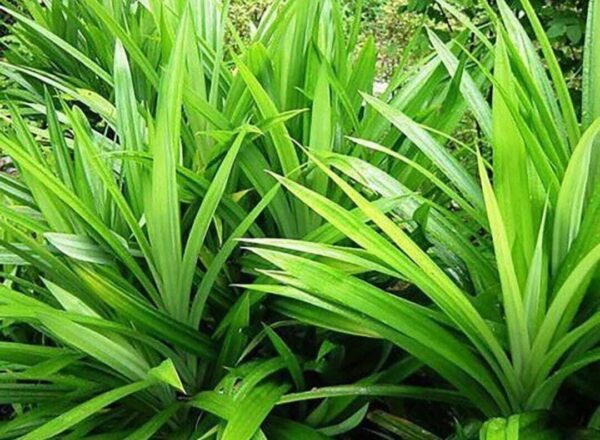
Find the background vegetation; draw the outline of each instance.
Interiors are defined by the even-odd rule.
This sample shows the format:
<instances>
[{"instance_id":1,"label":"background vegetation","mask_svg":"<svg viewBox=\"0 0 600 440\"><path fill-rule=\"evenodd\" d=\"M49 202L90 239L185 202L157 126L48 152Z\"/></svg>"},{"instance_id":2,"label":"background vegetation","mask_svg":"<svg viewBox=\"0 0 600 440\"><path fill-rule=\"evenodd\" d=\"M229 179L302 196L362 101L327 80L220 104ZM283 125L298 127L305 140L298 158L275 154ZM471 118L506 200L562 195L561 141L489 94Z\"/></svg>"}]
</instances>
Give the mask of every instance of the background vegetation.
<instances>
[{"instance_id":1,"label":"background vegetation","mask_svg":"<svg viewBox=\"0 0 600 440\"><path fill-rule=\"evenodd\" d=\"M376 41L381 64L379 72L383 77L388 76L399 61L402 53L415 33L420 35L418 44L422 53L429 48L428 41L421 31L423 26L433 27L447 38L461 29L462 25L431 0L364 0L362 36L374 35ZM543 23L561 64L567 75L567 80L574 91L581 91L582 53L586 16L589 0L536 0L531 2ZM272 0L233 0L230 14L237 30L244 35L248 34ZM477 0L464 0L459 3L470 17L483 19L485 15ZM347 19L352 17L354 0L347 0L343 2ZM512 6L519 5L514 0Z\"/></svg>"}]
</instances>

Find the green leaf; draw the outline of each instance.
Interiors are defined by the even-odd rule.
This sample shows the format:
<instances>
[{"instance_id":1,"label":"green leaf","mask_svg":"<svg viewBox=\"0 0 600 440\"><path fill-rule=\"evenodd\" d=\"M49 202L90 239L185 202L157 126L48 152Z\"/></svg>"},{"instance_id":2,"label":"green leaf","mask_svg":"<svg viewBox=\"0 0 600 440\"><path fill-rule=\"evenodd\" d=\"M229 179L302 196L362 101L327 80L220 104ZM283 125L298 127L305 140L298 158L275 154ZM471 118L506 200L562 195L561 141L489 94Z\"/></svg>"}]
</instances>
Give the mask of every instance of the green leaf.
<instances>
[{"instance_id":1,"label":"green leaf","mask_svg":"<svg viewBox=\"0 0 600 440\"><path fill-rule=\"evenodd\" d=\"M485 136L489 139L492 135L492 113L483 95L469 73L465 71L462 75L460 89L477 120ZM429 38L434 48L444 64L450 75L452 76L456 73L459 66L459 61L434 32L428 29Z\"/></svg>"},{"instance_id":2,"label":"green leaf","mask_svg":"<svg viewBox=\"0 0 600 440\"><path fill-rule=\"evenodd\" d=\"M187 307L189 301L195 267L210 225L218 205L223 197L227 183L239 151L247 135L247 131L244 127L237 136L222 162L207 191L204 199L196 215L190 231L183 258L180 284L184 303L181 307Z\"/></svg>"},{"instance_id":3,"label":"green leaf","mask_svg":"<svg viewBox=\"0 0 600 440\"><path fill-rule=\"evenodd\" d=\"M329 438L307 425L303 424L287 419L272 417L270 417L266 424L265 429L268 438L280 439L281 440L295 440L299 439L308 440L325 440Z\"/></svg>"},{"instance_id":4,"label":"green leaf","mask_svg":"<svg viewBox=\"0 0 600 440\"><path fill-rule=\"evenodd\" d=\"M224 267L228 259L237 245L237 240L243 236L256 220L258 217L271 202L279 192L280 186L277 185L272 188L242 221L231 234L212 261L202 279L193 301L190 313L190 321L194 327L198 326L202 318L204 307L207 299L219 273Z\"/></svg>"},{"instance_id":5,"label":"green leaf","mask_svg":"<svg viewBox=\"0 0 600 440\"><path fill-rule=\"evenodd\" d=\"M249 440L253 437L268 414L289 386L279 384L272 382L266 382L259 385L255 388L237 403L237 409L228 422L222 436L222 440Z\"/></svg>"},{"instance_id":6,"label":"green leaf","mask_svg":"<svg viewBox=\"0 0 600 440\"><path fill-rule=\"evenodd\" d=\"M115 46L114 69L115 96L117 115L117 124L121 147L125 150L130 151L139 151L145 149L142 140L142 131L133 82L126 53L121 43L118 39ZM123 165L125 169L125 182L127 186L127 191L134 213L139 217L143 211L143 186L147 181L147 176L139 169L139 165L133 164L129 161L125 161Z\"/></svg>"},{"instance_id":7,"label":"green leaf","mask_svg":"<svg viewBox=\"0 0 600 440\"><path fill-rule=\"evenodd\" d=\"M586 32L584 52L583 86L583 106L582 111L583 129L587 129L600 115L600 81L598 80L600 73L600 39L598 36L600 32L600 2L596 0L591 0L588 7L587 16Z\"/></svg>"},{"instance_id":8,"label":"green leaf","mask_svg":"<svg viewBox=\"0 0 600 440\"><path fill-rule=\"evenodd\" d=\"M464 195L468 200L478 208L483 207L483 202L480 189L474 180L458 161L445 149L424 129L417 124L402 112L375 98L367 95L363 95L367 102L388 120L424 153Z\"/></svg>"},{"instance_id":9,"label":"green leaf","mask_svg":"<svg viewBox=\"0 0 600 440\"><path fill-rule=\"evenodd\" d=\"M241 76L253 97L263 118L274 118L280 113L273 102L252 72L241 60L237 59L236 64ZM295 149L282 122L274 125L270 132L270 134L273 140L282 169L285 174L293 173L300 165Z\"/></svg>"},{"instance_id":10,"label":"green leaf","mask_svg":"<svg viewBox=\"0 0 600 440\"><path fill-rule=\"evenodd\" d=\"M496 45L494 75L497 85L494 89L493 100L493 134L492 139L493 149L494 187L500 210L502 214L508 241L511 248L520 285L524 286L527 269L534 247L534 225L532 191L529 174L530 165L523 138L506 101L517 102L517 95L503 38L499 36Z\"/></svg>"},{"instance_id":11,"label":"green leaf","mask_svg":"<svg viewBox=\"0 0 600 440\"><path fill-rule=\"evenodd\" d=\"M494 247L502 288L503 305L506 316L511 351L514 367L519 373L524 368L523 364L529 353L530 347L530 342L523 301L523 295L520 288L511 253L510 244L507 237L502 215L481 158L479 156L479 168L486 205L494 243Z\"/></svg>"},{"instance_id":12,"label":"green leaf","mask_svg":"<svg viewBox=\"0 0 600 440\"><path fill-rule=\"evenodd\" d=\"M224 372L224 368L230 367L234 367L237 363L247 341L244 331L249 325L250 321L250 305L248 295L243 295L236 303L232 309L233 316L228 329L223 340L221 348L215 367L214 376L215 382L223 376Z\"/></svg>"},{"instance_id":13,"label":"green leaf","mask_svg":"<svg viewBox=\"0 0 600 440\"><path fill-rule=\"evenodd\" d=\"M109 254L105 252L92 240L85 236L69 234L51 233L45 233L44 236L48 241L52 245L61 252L70 257L80 261L101 264L111 264L113 261Z\"/></svg>"},{"instance_id":14,"label":"green leaf","mask_svg":"<svg viewBox=\"0 0 600 440\"><path fill-rule=\"evenodd\" d=\"M369 407L369 404L365 404L365 405L352 414L351 416L341 422L334 425L329 426L325 427L319 429L319 432L329 436L341 435L359 426L365 417Z\"/></svg>"},{"instance_id":15,"label":"green leaf","mask_svg":"<svg viewBox=\"0 0 600 440\"><path fill-rule=\"evenodd\" d=\"M140 381L120 387L104 393L79 405L60 415L38 428L31 431L21 438L24 440L44 440L55 436L59 434L92 416L111 404L128 396L143 390L151 385L151 382L144 381Z\"/></svg>"},{"instance_id":16,"label":"green leaf","mask_svg":"<svg viewBox=\"0 0 600 440\"><path fill-rule=\"evenodd\" d=\"M568 88L559 63L554 53L552 46L534 9L529 0L521 0L521 3L530 22L547 64L549 72L555 87L572 148L576 144L580 136L580 130L572 100L570 96ZM501 0L501 5L507 6L503 0Z\"/></svg>"},{"instance_id":17,"label":"green leaf","mask_svg":"<svg viewBox=\"0 0 600 440\"><path fill-rule=\"evenodd\" d=\"M311 116L310 145L312 149L328 151L332 149L332 134L333 130L331 121L332 117L331 99L329 89L328 78L325 67L321 66L318 72L314 94ZM327 186L327 178L321 174L316 174L310 181L311 187L320 193L325 194Z\"/></svg>"},{"instance_id":18,"label":"green leaf","mask_svg":"<svg viewBox=\"0 0 600 440\"><path fill-rule=\"evenodd\" d=\"M37 314L40 322L62 341L66 344L80 350L103 363L110 368L118 372L128 378L134 380L140 380L146 377L147 372L150 368L147 362L137 353L130 348L122 345L95 331L62 317L44 312Z\"/></svg>"},{"instance_id":19,"label":"green leaf","mask_svg":"<svg viewBox=\"0 0 600 440\"><path fill-rule=\"evenodd\" d=\"M42 280L48 289L65 309L67 311L93 317L101 317L83 301L51 281L44 279Z\"/></svg>"},{"instance_id":20,"label":"green leaf","mask_svg":"<svg viewBox=\"0 0 600 440\"><path fill-rule=\"evenodd\" d=\"M100 298L121 315L132 321L136 326L151 335L169 342L186 351L211 360L216 356L214 344L208 337L196 329L176 320L164 312L158 310L135 296L128 290L103 277L97 272L81 266L76 272L89 287Z\"/></svg>"},{"instance_id":21,"label":"green leaf","mask_svg":"<svg viewBox=\"0 0 600 440\"><path fill-rule=\"evenodd\" d=\"M63 50L76 60L84 65L88 68L100 78L108 84L112 83L111 76L93 61L64 40L41 26L34 21L15 11L0 5L0 10L12 16L17 20L25 24L46 39Z\"/></svg>"},{"instance_id":22,"label":"green leaf","mask_svg":"<svg viewBox=\"0 0 600 440\"><path fill-rule=\"evenodd\" d=\"M151 192L146 194L146 214L150 241L156 266L161 278L160 291L167 310L177 319L183 321L187 318L187 306L180 290L179 275L182 260L180 211L176 172L176 168L180 155L181 107L182 103L186 53L189 45L191 26L187 8L182 17L175 44L169 63L161 80L157 108L156 127L151 144L151 150L154 156L153 164Z\"/></svg>"},{"instance_id":23,"label":"green leaf","mask_svg":"<svg viewBox=\"0 0 600 440\"><path fill-rule=\"evenodd\" d=\"M466 402L460 395L453 391L425 387L394 385L387 384L377 384L373 385L343 385L319 388L304 392L288 394L282 397L278 403L280 405L303 401L335 397L350 396L368 396L391 397L397 397L421 400L429 400L447 402L452 402L458 404L465 404Z\"/></svg>"},{"instance_id":24,"label":"green leaf","mask_svg":"<svg viewBox=\"0 0 600 440\"><path fill-rule=\"evenodd\" d=\"M269 326L263 326L269 339L278 353L284 361L295 385L298 390L303 390L305 387L305 383L302 369L295 354L293 352L281 337Z\"/></svg>"},{"instance_id":25,"label":"green leaf","mask_svg":"<svg viewBox=\"0 0 600 440\"><path fill-rule=\"evenodd\" d=\"M197 408L217 416L225 420L229 420L237 411L236 403L231 396L214 391L205 391L194 396L190 402L190 405Z\"/></svg>"},{"instance_id":26,"label":"green leaf","mask_svg":"<svg viewBox=\"0 0 600 440\"><path fill-rule=\"evenodd\" d=\"M380 410L376 410L368 415L368 419L372 422L380 426L384 429L407 440L440 440L440 438L411 422L396 416L392 415Z\"/></svg>"},{"instance_id":27,"label":"green leaf","mask_svg":"<svg viewBox=\"0 0 600 440\"><path fill-rule=\"evenodd\" d=\"M150 378L166 384L184 393L185 393L184 387L180 379L174 364L171 359L167 359L158 366L152 369L148 373L148 377Z\"/></svg>"},{"instance_id":28,"label":"green leaf","mask_svg":"<svg viewBox=\"0 0 600 440\"><path fill-rule=\"evenodd\" d=\"M552 268L555 275L567 255L573 242L577 236L583 220L587 192L590 182L593 182L593 170L590 170L594 147L598 145L596 139L600 130L600 120L596 120L584 133L574 151L568 166L559 194L553 231Z\"/></svg>"},{"instance_id":29,"label":"green leaf","mask_svg":"<svg viewBox=\"0 0 600 440\"><path fill-rule=\"evenodd\" d=\"M180 406L176 404L174 404L159 412L144 424L126 437L125 440L149 440L173 417Z\"/></svg>"}]
</instances>

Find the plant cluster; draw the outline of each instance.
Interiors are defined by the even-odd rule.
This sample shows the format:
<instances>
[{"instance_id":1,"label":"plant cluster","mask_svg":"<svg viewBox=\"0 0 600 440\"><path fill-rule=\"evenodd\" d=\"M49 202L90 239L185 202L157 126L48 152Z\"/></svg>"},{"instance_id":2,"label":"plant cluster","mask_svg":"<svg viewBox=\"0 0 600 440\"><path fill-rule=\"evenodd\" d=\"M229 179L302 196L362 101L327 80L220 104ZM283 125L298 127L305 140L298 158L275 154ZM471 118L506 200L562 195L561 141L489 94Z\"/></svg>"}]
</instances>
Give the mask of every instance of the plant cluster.
<instances>
[{"instance_id":1,"label":"plant cluster","mask_svg":"<svg viewBox=\"0 0 600 440\"><path fill-rule=\"evenodd\" d=\"M528 439L597 438L600 433L600 184L600 1L590 1L584 53L581 105L573 98L548 34L529 0L515 4L482 2L476 21L460 3L438 0L435 7L461 29L450 35L426 27L428 52L409 44L383 90L374 90L381 73L375 39L362 37L363 2L332 0L277 0L270 2L250 32L241 29L229 0L43 0L0 6L9 28L1 61L0 149L4 157L0 182L0 439L294 439ZM459 136L468 120L474 135Z\"/></svg>"}]
</instances>

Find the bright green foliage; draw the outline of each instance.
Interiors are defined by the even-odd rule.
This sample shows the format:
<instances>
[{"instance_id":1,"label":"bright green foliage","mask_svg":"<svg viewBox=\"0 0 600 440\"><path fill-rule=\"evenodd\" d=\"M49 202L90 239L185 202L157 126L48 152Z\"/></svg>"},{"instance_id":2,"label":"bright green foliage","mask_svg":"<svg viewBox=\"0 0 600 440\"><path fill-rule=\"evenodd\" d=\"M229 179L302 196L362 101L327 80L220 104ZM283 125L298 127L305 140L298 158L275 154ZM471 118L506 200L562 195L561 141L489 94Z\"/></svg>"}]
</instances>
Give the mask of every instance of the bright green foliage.
<instances>
[{"instance_id":1,"label":"bright green foliage","mask_svg":"<svg viewBox=\"0 0 600 440\"><path fill-rule=\"evenodd\" d=\"M600 258L600 198L597 138L596 1L590 5L583 111L577 112L544 30L527 0L521 3L536 38L532 39L510 7L500 0L497 13L488 6L490 24L482 31L449 2L439 4L467 29L448 42L429 30L432 52L413 66L401 66L383 93L375 94L377 56L372 38L358 45L362 1L348 23L340 0L276 0L266 11L252 36L241 38L228 19L228 0L119 0L51 1L0 7L15 22L0 73L7 78L0 116L9 123L0 133L0 150L14 162L15 173L0 173L0 265L0 404L10 405L10 418L0 423L0 438L222 438L227 440L321 438L363 435L365 427L404 438L438 438L394 412L399 402L421 400L480 419L502 416L482 424L481 438L550 438L545 416L568 378L577 383L600 359L597 265ZM476 122L480 136L472 146L452 137L469 116ZM390 403L384 412L370 402L376 399ZM426 386L413 384L417 373L428 378Z\"/></svg>"},{"instance_id":2,"label":"bright green foliage","mask_svg":"<svg viewBox=\"0 0 600 440\"><path fill-rule=\"evenodd\" d=\"M334 170L347 175L373 191L383 178L370 182L356 177L316 150L313 161L337 184L374 226L362 225L355 213L286 178L280 180L288 190L335 226L370 257L399 272L393 276L413 283L425 294L443 317L422 315L418 318L428 334L419 334L409 315L419 316L413 304L321 261L308 260L308 254L294 256L263 248L254 250L284 272L271 277L295 287L284 296L308 303L317 298L338 314L351 317L430 365L483 410L507 415L515 412L549 408L561 384L569 375L598 360L596 332L598 328L597 309L585 299L600 256L598 232L596 169L593 162L595 139L600 126L596 120L581 135L562 78L534 15L529 16L543 48L544 62L534 53L534 46L509 8L500 1L493 77L482 62L478 64L494 86L492 147L494 152L494 192L482 159L478 160L488 223L480 225L491 232L499 284L487 284L474 296L449 276L410 236L410 226L402 227L342 179ZM443 158L427 135L414 132L408 117L368 96L365 100L421 149L467 201L473 203L475 193L458 174L453 158ZM492 293L503 307L502 316L480 307L475 298ZM294 244L273 240L257 240L258 244L290 250L308 249L319 244ZM460 91L473 108L479 96L465 81ZM393 155L391 150L360 140L358 144ZM478 359L471 359L468 351L456 358L460 350L476 350ZM466 338L456 340L448 330L460 331ZM550 65L550 79L544 74L543 63ZM275 294L284 294L277 289L269 290ZM475 274L481 269L473 264ZM527 1L524 9L530 13Z\"/></svg>"}]
</instances>

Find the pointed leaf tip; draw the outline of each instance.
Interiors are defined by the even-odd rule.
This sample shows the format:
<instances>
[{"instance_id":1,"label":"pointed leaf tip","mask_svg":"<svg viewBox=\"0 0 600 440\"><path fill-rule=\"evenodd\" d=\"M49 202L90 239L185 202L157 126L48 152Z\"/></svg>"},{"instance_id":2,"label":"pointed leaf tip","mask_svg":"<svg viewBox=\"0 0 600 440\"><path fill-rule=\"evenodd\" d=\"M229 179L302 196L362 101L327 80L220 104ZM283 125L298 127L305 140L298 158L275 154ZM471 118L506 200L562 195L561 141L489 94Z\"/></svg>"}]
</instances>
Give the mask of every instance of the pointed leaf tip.
<instances>
[{"instance_id":1,"label":"pointed leaf tip","mask_svg":"<svg viewBox=\"0 0 600 440\"><path fill-rule=\"evenodd\" d=\"M184 387L177 372L175 365L171 359L167 359L159 365L148 372L148 377L163 383L169 385L185 394L186 392Z\"/></svg>"}]
</instances>

